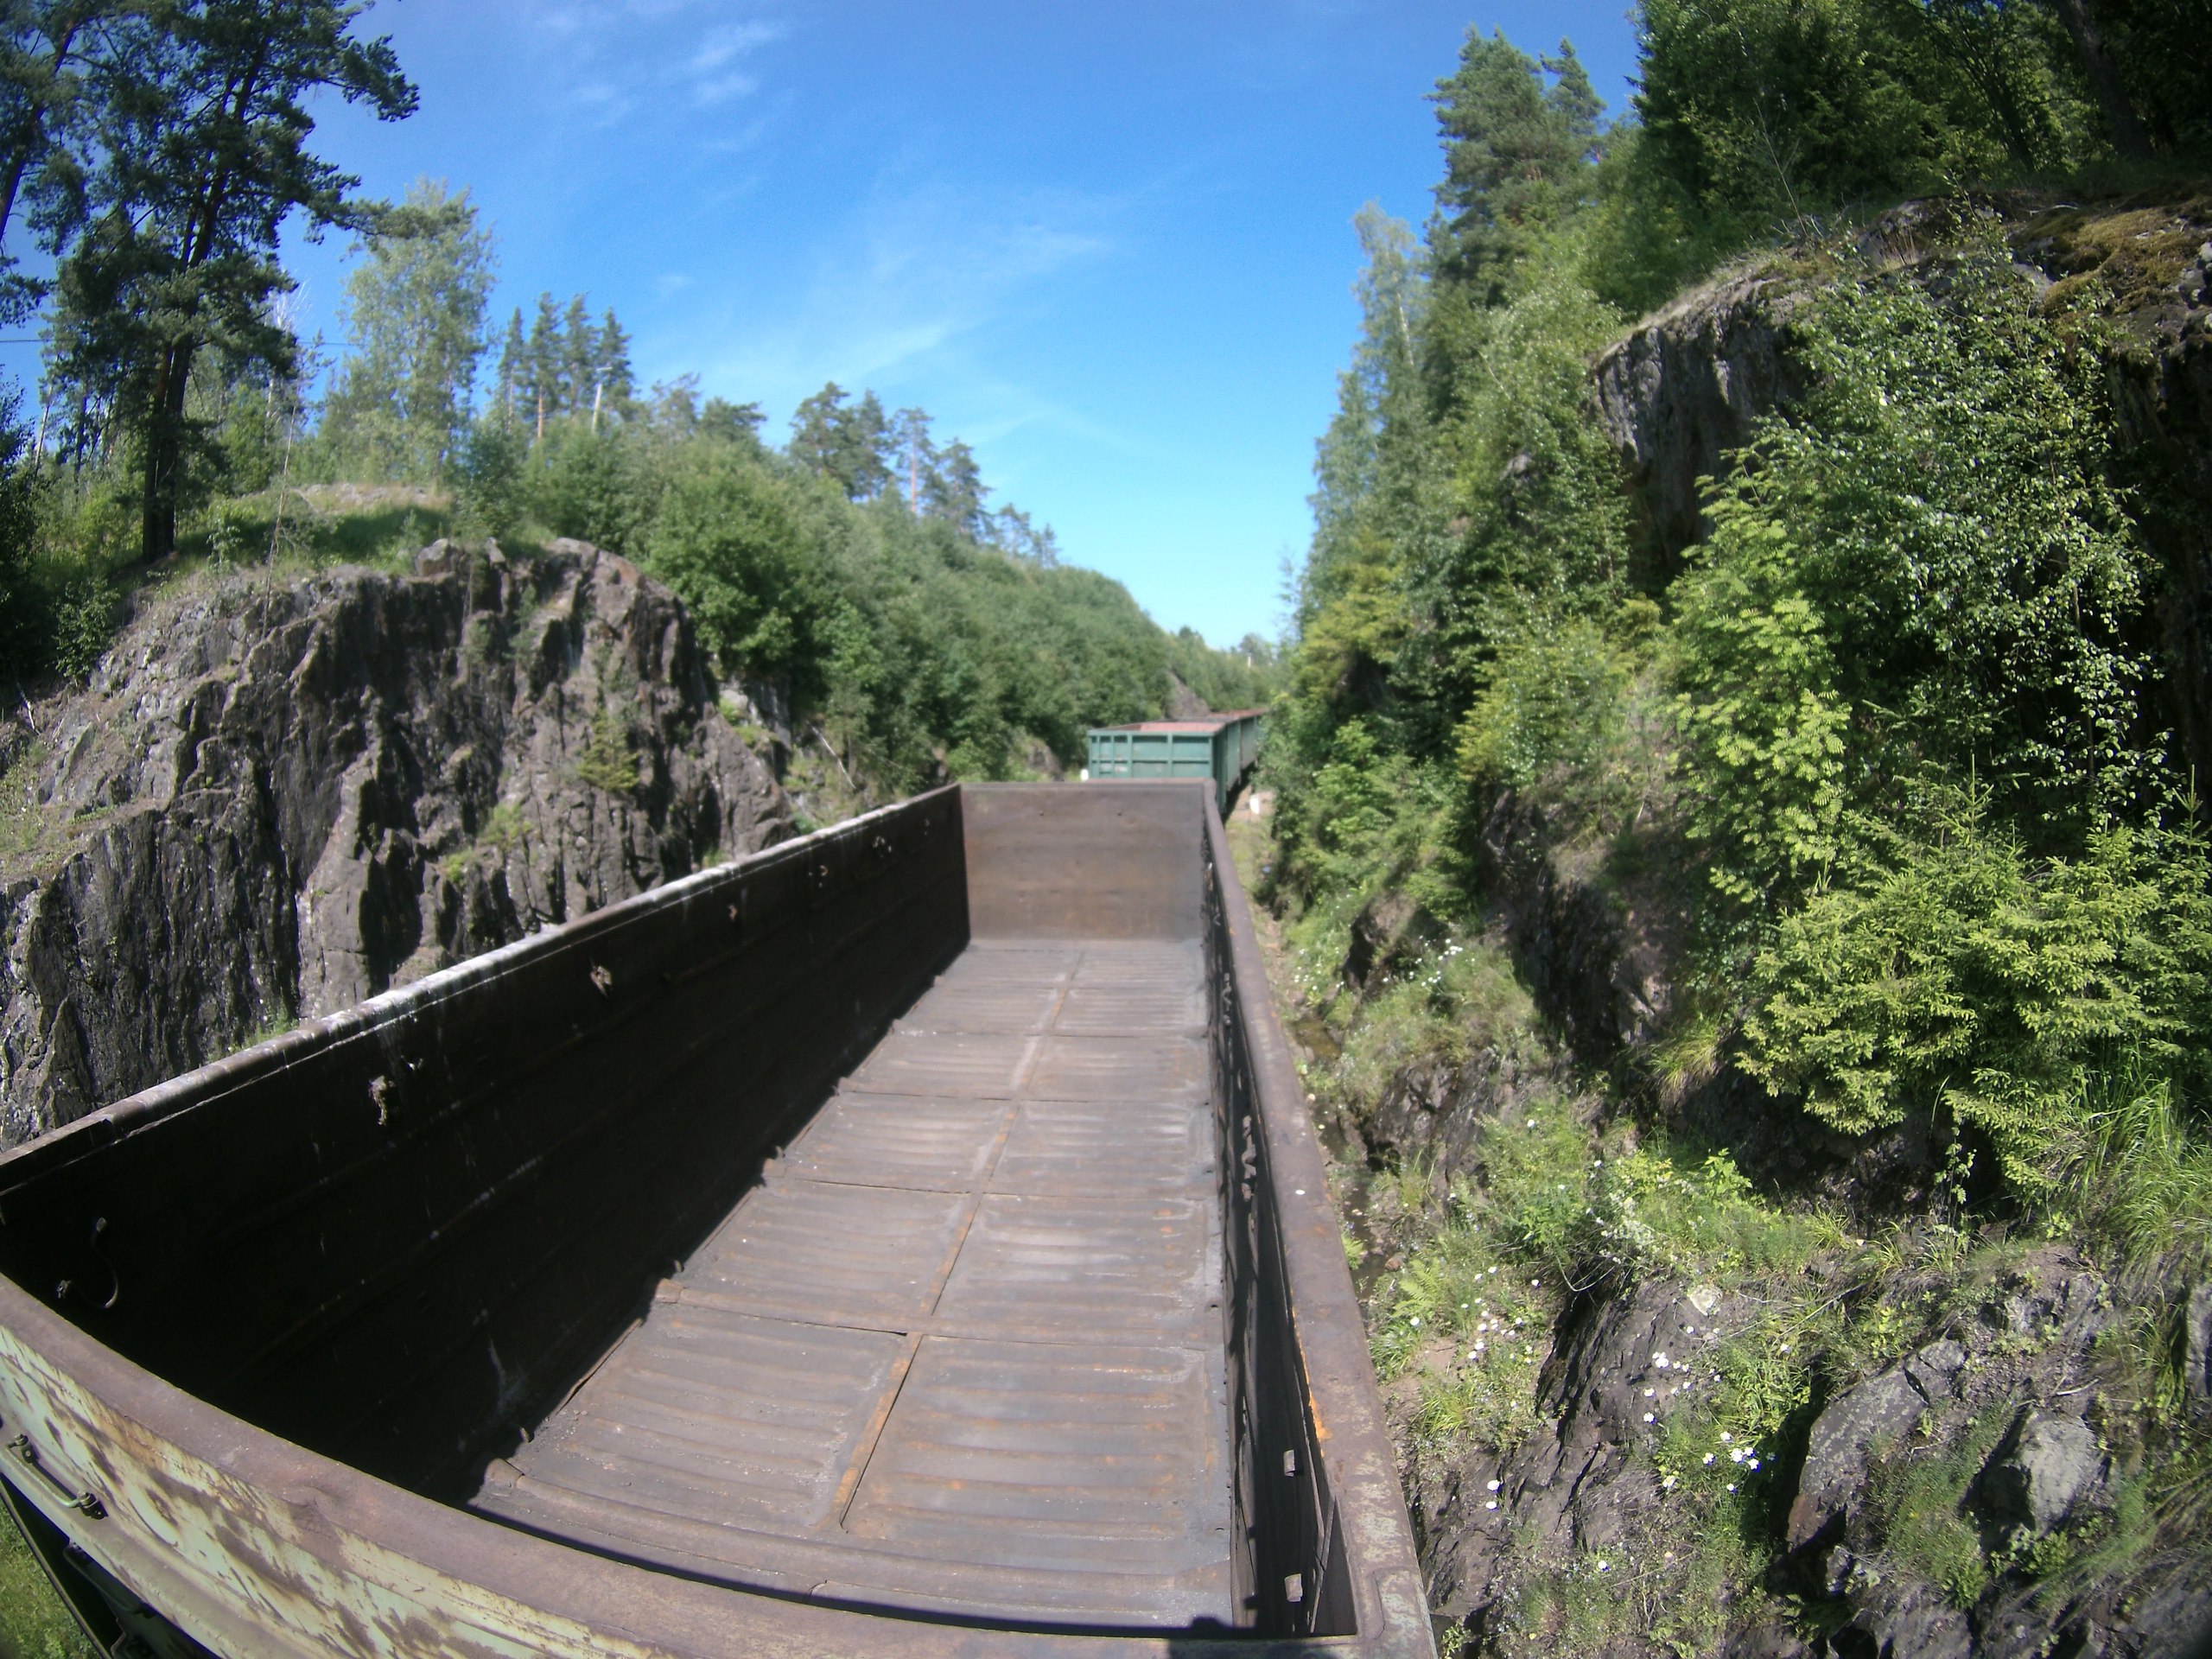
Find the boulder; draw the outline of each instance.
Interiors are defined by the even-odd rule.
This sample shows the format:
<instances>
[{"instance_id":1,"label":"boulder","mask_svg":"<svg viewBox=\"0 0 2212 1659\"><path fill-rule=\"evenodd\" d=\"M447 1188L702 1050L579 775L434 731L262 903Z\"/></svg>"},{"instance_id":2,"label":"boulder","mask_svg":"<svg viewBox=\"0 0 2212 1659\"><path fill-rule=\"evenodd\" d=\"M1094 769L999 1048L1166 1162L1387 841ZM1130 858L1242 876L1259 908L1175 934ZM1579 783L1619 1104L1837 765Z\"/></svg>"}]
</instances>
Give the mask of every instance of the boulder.
<instances>
[{"instance_id":1,"label":"boulder","mask_svg":"<svg viewBox=\"0 0 2212 1659\"><path fill-rule=\"evenodd\" d=\"M1829 1403L1813 1425L1796 1495L1788 1516L1787 1540L1791 1551L1802 1550L1822 1537L1847 1513L1865 1481L1872 1455L1883 1445L1898 1440L1915 1428L1929 1402L1904 1370L1892 1370L1847 1390Z\"/></svg>"},{"instance_id":2,"label":"boulder","mask_svg":"<svg viewBox=\"0 0 2212 1659\"><path fill-rule=\"evenodd\" d=\"M2195 1409L2202 1410L2212 1406L2212 1281L2196 1286L2190 1294L2184 1314L2183 1382L2189 1402Z\"/></svg>"},{"instance_id":3,"label":"boulder","mask_svg":"<svg viewBox=\"0 0 2212 1659\"><path fill-rule=\"evenodd\" d=\"M1965 1349L1955 1340L1945 1338L1925 1345L1905 1362L1904 1370L1909 1381L1931 1402L1952 1395L1967 1358Z\"/></svg>"},{"instance_id":4,"label":"boulder","mask_svg":"<svg viewBox=\"0 0 2212 1659\"><path fill-rule=\"evenodd\" d=\"M2102 1488L2106 1463L2091 1429L2077 1416L2032 1409L2025 1411L1985 1468L1977 1484L1975 1505L1985 1519L2001 1532L2039 1536L2062 1523L2075 1507Z\"/></svg>"},{"instance_id":5,"label":"boulder","mask_svg":"<svg viewBox=\"0 0 2212 1659\"><path fill-rule=\"evenodd\" d=\"M1968 1621L1935 1585L1898 1576L1876 1578L1868 1576L1865 1597L1850 1624L1830 1639L1832 1651L1848 1659L1970 1659L1975 1649Z\"/></svg>"}]
</instances>

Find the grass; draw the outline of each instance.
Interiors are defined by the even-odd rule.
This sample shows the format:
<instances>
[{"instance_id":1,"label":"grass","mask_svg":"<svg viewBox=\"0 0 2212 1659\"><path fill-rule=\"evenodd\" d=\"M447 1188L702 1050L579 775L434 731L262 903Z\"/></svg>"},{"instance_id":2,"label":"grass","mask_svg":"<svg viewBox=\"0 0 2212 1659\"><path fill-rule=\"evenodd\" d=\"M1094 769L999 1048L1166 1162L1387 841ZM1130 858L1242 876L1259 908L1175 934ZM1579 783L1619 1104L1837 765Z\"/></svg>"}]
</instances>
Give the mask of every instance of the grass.
<instances>
[{"instance_id":1,"label":"grass","mask_svg":"<svg viewBox=\"0 0 2212 1659\"><path fill-rule=\"evenodd\" d=\"M0 1655L10 1659L96 1659L98 1651L57 1597L12 1521L0 1514Z\"/></svg>"},{"instance_id":2,"label":"grass","mask_svg":"<svg viewBox=\"0 0 2212 1659\"><path fill-rule=\"evenodd\" d=\"M1970 1607L1991 1581L1992 1571L1978 1529L1965 1510L1967 1491L2005 1429L2015 1408L2010 1402L1978 1414L1964 1433L1943 1446L1897 1448L1875 1462L1869 1484L1871 1512L1876 1534L1888 1552L1922 1577L1939 1586L1955 1606Z\"/></svg>"}]
</instances>

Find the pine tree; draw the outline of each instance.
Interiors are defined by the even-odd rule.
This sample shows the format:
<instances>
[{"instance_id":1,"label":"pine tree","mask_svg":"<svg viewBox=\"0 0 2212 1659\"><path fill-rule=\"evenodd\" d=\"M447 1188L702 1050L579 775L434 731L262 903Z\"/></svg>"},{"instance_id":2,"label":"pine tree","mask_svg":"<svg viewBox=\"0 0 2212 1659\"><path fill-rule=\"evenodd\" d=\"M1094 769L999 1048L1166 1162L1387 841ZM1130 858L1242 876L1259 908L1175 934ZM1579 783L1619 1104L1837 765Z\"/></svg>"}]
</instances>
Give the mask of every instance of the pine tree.
<instances>
[{"instance_id":1,"label":"pine tree","mask_svg":"<svg viewBox=\"0 0 2212 1659\"><path fill-rule=\"evenodd\" d=\"M603 388L606 405L616 413L626 411L633 400L635 390L630 356L630 340L611 306L605 313L596 336L595 374L598 385Z\"/></svg>"},{"instance_id":2,"label":"pine tree","mask_svg":"<svg viewBox=\"0 0 2212 1659\"><path fill-rule=\"evenodd\" d=\"M892 418L888 435L889 454L894 472L893 486L901 491L911 512L921 512L921 487L924 478L933 474L938 457L930 435L930 416L918 407L901 410Z\"/></svg>"},{"instance_id":3,"label":"pine tree","mask_svg":"<svg viewBox=\"0 0 2212 1659\"><path fill-rule=\"evenodd\" d=\"M527 346L528 376L525 384L535 437L543 440L547 416L560 413L559 380L562 355L559 318L550 292L541 293Z\"/></svg>"},{"instance_id":4,"label":"pine tree","mask_svg":"<svg viewBox=\"0 0 2212 1659\"><path fill-rule=\"evenodd\" d=\"M925 509L929 515L944 520L972 539L983 540L987 533L983 501L988 492L981 480L980 469L967 443L957 438L944 447L938 456L938 463L926 481Z\"/></svg>"},{"instance_id":5,"label":"pine tree","mask_svg":"<svg viewBox=\"0 0 2212 1659\"><path fill-rule=\"evenodd\" d=\"M359 9L339 0L175 0L145 10L143 33L103 63L99 153L81 181L84 229L60 264L50 359L56 380L113 408L136 435L141 466L142 547L148 559L173 552L180 505L206 480L207 429L186 412L193 365L203 351L219 352L236 372L262 367L283 378L294 372L298 343L270 309L272 298L294 286L276 260L282 228L296 211L316 226L373 230L384 210L353 194L359 181L306 149L315 125L307 105L326 90L392 120L413 112L416 98L386 40L360 41L351 33Z\"/></svg>"},{"instance_id":6,"label":"pine tree","mask_svg":"<svg viewBox=\"0 0 2212 1659\"><path fill-rule=\"evenodd\" d=\"M143 38L149 25L124 0L13 0L0 11L0 237L4 239L20 206L29 206L45 251L60 254L82 226L86 205L81 186L93 162L80 107L96 88L89 82L105 56ZM15 257L0 249L0 323L17 325L30 315L48 285L17 274Z\"/></svg>"},{"instance_id":7,"label":"pine tree","mask_svg":"<svg viewBox=\"0 0 2212 1659\"><path fill-rule=\"evenodd\" d=\"M568 415L580 416L594 409L599 389L596 334L586 308L585 296L580 293L573 296L563 319L560 371L563 409Z\"/></svg>"},{"instance_id":8,"label":"pine tree","mask_svg":"<svg viewBox=\"0 0 2212 1659\"><path fill-rule=\"evenodd\" d=\"M1487 40L1471 29L1456 73L1439 84L1434 95L1446 159L1446 179L1435 190L1440 207L1450 214L1431 236L1441 275L1472 283L1492 304L1502 298L1510 275L1541 235L1584 203L1594 188L1597 122L1603 110L1570 43L1562 40L1559 56L1533 62L1497 32ZM1541 84L1546 72L1555 79L1548 90Z\"/></svg>"},{"instance_id":9,"label":"pine tree","mask_svg":"<svg viewBox=\"0 0 2212 1659\"><path fill-rule=\"evenodd\" d=\"M528 382L528 348L523 328L521 310L517 307L512 315L499 361L499 406L503 416L511 421L513 417L516 395Z\"/></svg>"}]
</instances>

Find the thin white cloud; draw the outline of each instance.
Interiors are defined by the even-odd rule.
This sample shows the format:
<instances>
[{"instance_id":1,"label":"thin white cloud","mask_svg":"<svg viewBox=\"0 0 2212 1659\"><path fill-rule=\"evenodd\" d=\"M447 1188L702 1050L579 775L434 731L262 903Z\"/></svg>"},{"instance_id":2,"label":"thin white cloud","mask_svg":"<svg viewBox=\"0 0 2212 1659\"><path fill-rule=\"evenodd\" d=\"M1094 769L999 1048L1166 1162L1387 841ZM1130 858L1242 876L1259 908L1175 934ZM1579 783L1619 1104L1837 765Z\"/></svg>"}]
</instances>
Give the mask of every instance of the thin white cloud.
<instances>
[{"instance_id":1,"label":"thin white cloud","mask_svg":"<svg viewBox=\"0 0 2212 1659\"><path fill-rule=\"evenodd\" d=\"M728 22L729 7L712 0L601 0L581 5L568 0L512 0L521 19L515 32L556 60L550 73L567 82L565 97L588 110L591 125L601 127L684 107L710 108L755 95L765 83L753 61L760 52L789 33L784 23L763 16Z\"/></svg>"}]
</instances>

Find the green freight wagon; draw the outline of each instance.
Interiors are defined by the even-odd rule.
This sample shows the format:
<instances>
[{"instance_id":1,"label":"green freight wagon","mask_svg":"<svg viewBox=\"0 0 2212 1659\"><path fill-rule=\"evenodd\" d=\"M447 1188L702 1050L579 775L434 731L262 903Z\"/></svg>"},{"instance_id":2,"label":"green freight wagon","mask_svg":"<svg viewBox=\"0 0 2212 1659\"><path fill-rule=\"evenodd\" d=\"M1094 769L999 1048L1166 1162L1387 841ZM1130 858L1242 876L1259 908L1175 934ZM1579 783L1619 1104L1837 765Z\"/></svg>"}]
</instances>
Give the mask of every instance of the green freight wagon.
<instances>
[{"instance_id":1,"label":"green freight wagon","mask_svg":"<svg viewBox=\"0 0 2212 1659\"><path fill-rule=\"evenodd\" d=\"M1088 777L1095 779L1210 778L1214 781L1217 808L1226 813L1229 800L1255 760L1264 732L1265 711L1248 709L1213 714L1191 720L1149 721L1090 730L1088 736Z\"/></svg>"}]
</instances>

